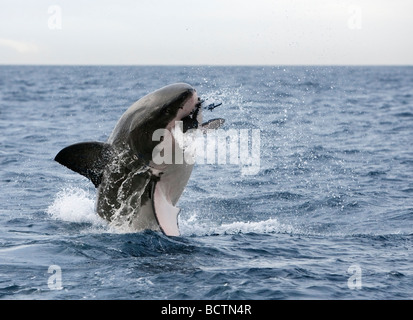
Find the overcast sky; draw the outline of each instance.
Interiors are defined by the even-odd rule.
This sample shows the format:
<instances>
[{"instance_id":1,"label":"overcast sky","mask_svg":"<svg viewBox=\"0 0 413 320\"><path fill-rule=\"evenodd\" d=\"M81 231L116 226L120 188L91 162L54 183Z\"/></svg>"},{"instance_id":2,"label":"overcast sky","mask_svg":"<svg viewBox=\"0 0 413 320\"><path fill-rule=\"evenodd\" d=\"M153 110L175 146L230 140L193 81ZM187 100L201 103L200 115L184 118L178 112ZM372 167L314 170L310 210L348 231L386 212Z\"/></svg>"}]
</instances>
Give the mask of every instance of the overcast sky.
<instances>
[{"instance_id":1,"label":"overcast sky","mask_svg":"<svg viewBox=\"0 0 413 320\"><path fill-rule=\"evenodd\" d=\"M413 65L413 0L356 0L352 1L328 0L121 0L114 1L60 0L0 0L0 64L36 64L185 65L302 65L318 64L339 65L382 64Z\"/></svg>"}]
</instances>

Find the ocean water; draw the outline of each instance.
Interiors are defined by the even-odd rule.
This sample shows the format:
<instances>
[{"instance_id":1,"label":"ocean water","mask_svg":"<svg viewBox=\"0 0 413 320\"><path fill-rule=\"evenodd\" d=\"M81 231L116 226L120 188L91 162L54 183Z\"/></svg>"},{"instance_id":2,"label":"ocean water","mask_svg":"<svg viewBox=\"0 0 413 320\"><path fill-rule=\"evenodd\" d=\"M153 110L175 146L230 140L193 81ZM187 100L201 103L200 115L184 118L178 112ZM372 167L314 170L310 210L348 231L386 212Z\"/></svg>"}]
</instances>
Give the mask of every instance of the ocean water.
<instances>
[{"instance_id":1,"label":"ocean water","mask_svg":"<svg viewBox=\"0 0 413 320\"><path fill-rule=\"evenodd\" d=\"M413 67L152 67L0 66L0 299L357 299L413 299ZM243 174L238 164L197 164L179 203L181 237L169 237L153 231L130 233L112 229L94 213L95 189L88 180L53 161L54 156L65 146L82 141L105 141L122 113L135 101L147 93L172 82L188 82L196 88L200 96L212 102L222 102L222 106L204 114L206 118L221 117L226 119L224 129L260 131L259 172L248 175Z\"/></svg>"}]
</instances>

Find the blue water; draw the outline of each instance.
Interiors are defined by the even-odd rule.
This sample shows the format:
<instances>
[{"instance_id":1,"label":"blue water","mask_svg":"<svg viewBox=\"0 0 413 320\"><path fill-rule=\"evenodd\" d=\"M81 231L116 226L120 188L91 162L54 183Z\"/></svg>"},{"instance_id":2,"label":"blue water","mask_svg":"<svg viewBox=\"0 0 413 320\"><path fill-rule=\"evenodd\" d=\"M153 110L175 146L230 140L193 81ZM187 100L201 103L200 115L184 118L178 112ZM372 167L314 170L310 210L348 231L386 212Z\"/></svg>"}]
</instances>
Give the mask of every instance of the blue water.
<instances>
[{"instance_id":1,"label":"blue water","mask_svg":"<svg viewBox=\"0 0 413 320\"><path fill-rule=\"evenodd\" d=\"M413 299L413 67L80 67L0 66L0 181L0 298L6 299ZM170 237L154 232L127 233L112 229L94 213L95 189L87 179L54 162L53 158L60 149L73 143L94 140L105 141L122 113L135 101L145 94L170 83L184 81L194 86L201 97L224 104L205 116L226 118L225 129L260 129L260 171L254 175L242 175L238 165L196 165L186 189L178 204L181 209L179 220L182 237ZM61 282L56 287L58 271L48 272L50 266L59 268Z\"/></svg>"}]
</instances>

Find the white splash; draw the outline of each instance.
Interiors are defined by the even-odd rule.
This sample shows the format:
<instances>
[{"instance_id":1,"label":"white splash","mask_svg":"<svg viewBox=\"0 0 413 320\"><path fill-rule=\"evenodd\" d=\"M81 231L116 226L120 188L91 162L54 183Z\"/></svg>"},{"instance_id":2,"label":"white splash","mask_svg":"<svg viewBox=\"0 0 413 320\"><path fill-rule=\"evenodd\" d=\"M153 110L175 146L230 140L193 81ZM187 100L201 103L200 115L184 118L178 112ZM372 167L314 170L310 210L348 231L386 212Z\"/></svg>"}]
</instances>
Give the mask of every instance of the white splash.
<instances>
[{"instance_id":1,"label":"white splash","mask_svg":"<svg viewBox=\"0 0 413 320\"><path fill-rule=\"evenodd\" d=\"M80 188L76 187L68 187L57 193L53 203L48 207L46 211L51 218L64 221L82 223L92 223L93 225L100 226L107 224L95 213L95 195L92 195Z\"/></svg>"},{"instance_id":2,"label":"white splash","mask_svg":"<svg viewBox=\"0 0 413 320\"><path fill-rule=\"evenodd\" d=\"M244 222L242 221L229 223L225 223L218 225L213 225L209 222L203 223L198 219L196 213L185 220L181 218L179 222L180 230L183 236L189 236L194 235L198 236L215 235L235 234L244 233L242 234L251 233L265 234L270 233L293 233L294 231L292 226L281 223L276 218L271 218L261 221L248 221Z\"/></svg>"}]
</instances>

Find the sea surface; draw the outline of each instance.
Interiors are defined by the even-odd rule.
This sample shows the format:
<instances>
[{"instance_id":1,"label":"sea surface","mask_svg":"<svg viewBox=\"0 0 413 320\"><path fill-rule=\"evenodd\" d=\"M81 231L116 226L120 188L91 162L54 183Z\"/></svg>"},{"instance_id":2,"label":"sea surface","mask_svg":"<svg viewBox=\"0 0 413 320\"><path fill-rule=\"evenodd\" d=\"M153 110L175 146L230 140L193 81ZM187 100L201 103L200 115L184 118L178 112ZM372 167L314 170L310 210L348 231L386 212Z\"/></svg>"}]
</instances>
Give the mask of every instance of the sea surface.
<instances>
[{"instance_id":1,"label":"sea surface","mask_svg":"<svg viewBox=\"0 0 413 320\"><path fill-rule=\"evenodd\" d=\"M353 299L413 299L413 67L279 67L55 66L0 66L0 299ZM99 218L94 211L96 191L91 182L52 160L62 148L77 142L106 140L123 112L134 102L151 91L174 82L188 82L206 102L223 104L203 116L207 119L221 117L226 119L224 130L259 132L259 170L253 174L243 174L241 164L196 164L188 184L178 204L181 209L179 221L182 236L170 237L151 231L133 233L115 229Z\"/></svg>"}]
</instances>

